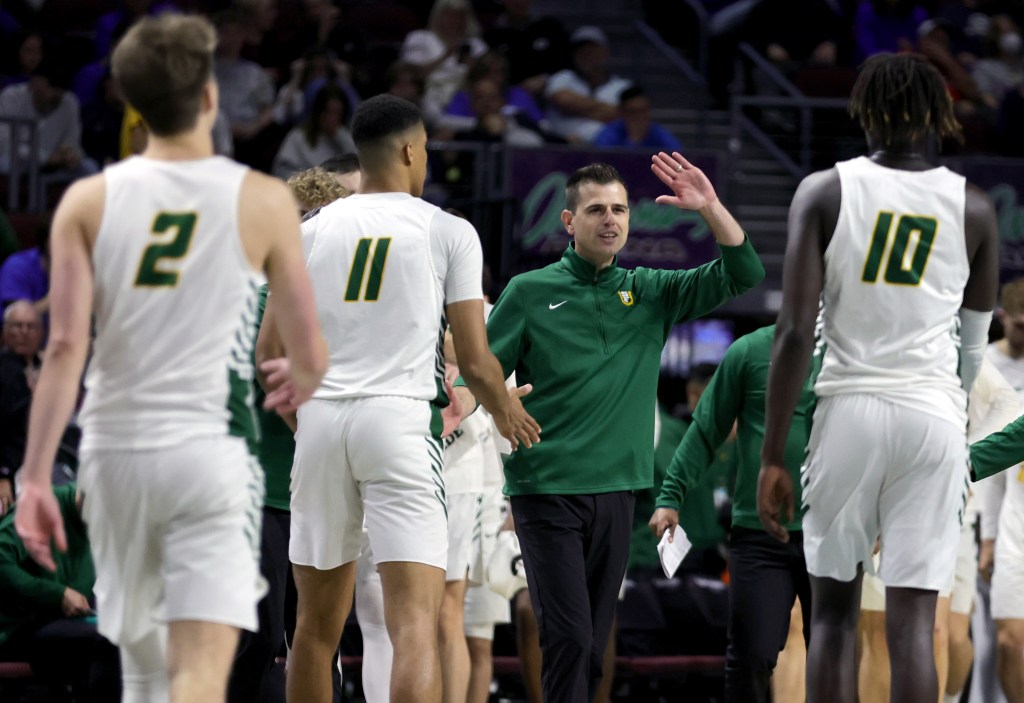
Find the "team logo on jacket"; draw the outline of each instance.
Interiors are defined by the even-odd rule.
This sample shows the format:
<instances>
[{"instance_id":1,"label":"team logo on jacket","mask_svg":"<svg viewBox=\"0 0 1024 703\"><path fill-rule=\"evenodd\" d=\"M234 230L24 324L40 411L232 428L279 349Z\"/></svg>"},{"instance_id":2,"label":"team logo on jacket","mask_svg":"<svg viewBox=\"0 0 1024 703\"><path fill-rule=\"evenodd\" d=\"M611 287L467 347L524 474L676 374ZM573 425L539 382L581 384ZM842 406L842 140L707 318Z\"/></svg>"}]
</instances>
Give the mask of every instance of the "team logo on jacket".
<instances>
[{"instance_id":1,"label":"team logo on jacket","mask_svg":"<svg viewBox=\"0 0 1024 703\"><path fill-rule=\"evenodd\" d=\"M623 305L628 307L634 304L635 300L631 291L618 291L618 294Z\"/></svg>"}]
</instances>

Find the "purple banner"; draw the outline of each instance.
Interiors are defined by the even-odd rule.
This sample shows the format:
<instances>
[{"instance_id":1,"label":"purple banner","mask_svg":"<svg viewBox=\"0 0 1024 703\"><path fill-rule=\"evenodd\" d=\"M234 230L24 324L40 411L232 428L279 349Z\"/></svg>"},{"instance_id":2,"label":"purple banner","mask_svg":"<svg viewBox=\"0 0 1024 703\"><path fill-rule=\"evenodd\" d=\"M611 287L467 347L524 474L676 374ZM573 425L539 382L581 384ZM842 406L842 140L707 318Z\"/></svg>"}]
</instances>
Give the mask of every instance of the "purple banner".
<instances>
[{"instance_id":1,"label":"purple banner","mask_svg":"<svg viewBox=\"0 0 1024 703\"><path fill-rule=\"evenodd\" d=\"M565 149L549 150L512 149L508 156L509 181L517 213L512 264L515 273L545 265L558 259L571 240L560 219L565 203L564 190L567 180L575 170L590 163L603 162L614 166L622 175L629 191L630 225L628 242L619 256L619 264L625 267L643 266L666 269L691 268L717 257L718 250L711 232L697 213L653 202L657 196L671 192L650 170L652 152ZM719 159L714 154L686 154L689 160L704 171L721 193Z\"/></svg>"},{"instance_id":2,"label":"purple banner","mask_svg":"<svg viewBox=\"0 0 1024 703\"><path fill-rule=\"evenodd\" d=\"M1004 283L1024 275L1024 161L994 158L965 158L948 160L949 167L966 177L969 182L985 190L993 201L998 217L1001 243L1000 250L1000 280Z\"/></svg>"}]
</instances>

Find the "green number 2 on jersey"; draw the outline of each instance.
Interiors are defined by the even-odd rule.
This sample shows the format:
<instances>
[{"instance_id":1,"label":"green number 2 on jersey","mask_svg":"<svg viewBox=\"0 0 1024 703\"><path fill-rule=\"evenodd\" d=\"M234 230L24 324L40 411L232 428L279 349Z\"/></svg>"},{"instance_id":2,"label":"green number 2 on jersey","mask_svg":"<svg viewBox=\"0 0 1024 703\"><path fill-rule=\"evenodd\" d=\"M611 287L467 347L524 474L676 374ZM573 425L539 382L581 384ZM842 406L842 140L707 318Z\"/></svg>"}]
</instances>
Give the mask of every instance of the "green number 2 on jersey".
<instances>
[{"instance_id":1,"label":"green number 2 on jersey","mask_svg":"<svg viewBox=\"0 0 1024 703\"><path fill-rule=\"evenodd\" d=\"M166 269L161 263L165 260L183 259L188 252L198 215L190 212L182 213L161 212L155 217L151 232L152 236L159 236L173 229L175 233L171 240L151 244L146 247L141 258L135 282L136 287L175 287L179 279L179 271Z\"/></svg>"},{"instance_id":2,"label":"green number 2 on jersey","mask_svg":"<svg viewBox=\"0 0 1024 703\"><path fill-rule=\"evenodd\" d=\"M344 300L348 302L354 302L359 301L370 253L371 244L376 240L369 238L360 238L358 242L345 291ZM373 248L372 262L370 260L370 270L365 289L362 299L368 302L374 302L378 300L389 247L391 242L391 237L378 238Z\"/></svg>"},{"instance_id":3,"label":"green number 2 on jersey","mask_svg":"<svg viewBox=\"0 0 1024 703\"><path fill-rule=\"evenodd\" d=\"M919 285L923 276L937 231L938 225L936 218L918 215L901 215L898 221L883 279L887 284L915 286ZM891 235L894 213L882 211L878 216L861 279L867 283L876 283ZM918 234L913 251L908 251L912 235Z\"/></svg>"}]
</instances>

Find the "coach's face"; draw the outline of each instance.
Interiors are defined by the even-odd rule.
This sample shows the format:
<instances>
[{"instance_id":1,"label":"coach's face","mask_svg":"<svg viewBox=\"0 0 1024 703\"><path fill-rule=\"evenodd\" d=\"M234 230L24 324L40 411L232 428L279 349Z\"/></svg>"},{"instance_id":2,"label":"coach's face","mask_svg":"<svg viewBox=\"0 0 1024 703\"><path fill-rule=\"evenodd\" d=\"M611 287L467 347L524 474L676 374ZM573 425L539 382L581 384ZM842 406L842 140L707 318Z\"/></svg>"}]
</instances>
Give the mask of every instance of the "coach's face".
<instances>
[{"instance_id":1,"label":"coach's face","mask_svg":"<svg viewBox=\"0 0 1024 703\"><path fill-rule=\"evenodd\" d=\"M626 244L629 228L629 211L627 191L621 183L600 184L584 181L579 187L579 200L575 211L563 210L562 219L567 231L574 237L577 253L600 269L610 265L614 257Z\"/></svg>"}]
</instances>

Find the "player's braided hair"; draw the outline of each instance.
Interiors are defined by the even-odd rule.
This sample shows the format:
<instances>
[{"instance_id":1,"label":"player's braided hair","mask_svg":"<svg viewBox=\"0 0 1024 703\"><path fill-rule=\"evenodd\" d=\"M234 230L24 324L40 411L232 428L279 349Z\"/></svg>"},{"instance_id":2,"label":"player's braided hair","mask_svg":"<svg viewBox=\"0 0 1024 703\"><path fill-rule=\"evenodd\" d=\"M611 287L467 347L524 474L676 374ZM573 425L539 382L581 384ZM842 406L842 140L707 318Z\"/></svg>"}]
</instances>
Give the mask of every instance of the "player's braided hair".
<instances>
[{"instance_id":1,"label":"player's braided hair","mask_svg":"<svg viewBox=\"0 0 1024 703\"><path fill-rule=\"evenodd\" d=\"M914 142L927 137L929 132L933 132L940 138L952 137L962 141L962 129L955 116L951 98L941 74L922 56L914 54L895 54L883 53L871 57L863 65L851 93L849 111L852 117L858 120L863 130L884 148L906 148Z\"/></svg>"}]
</instances>

